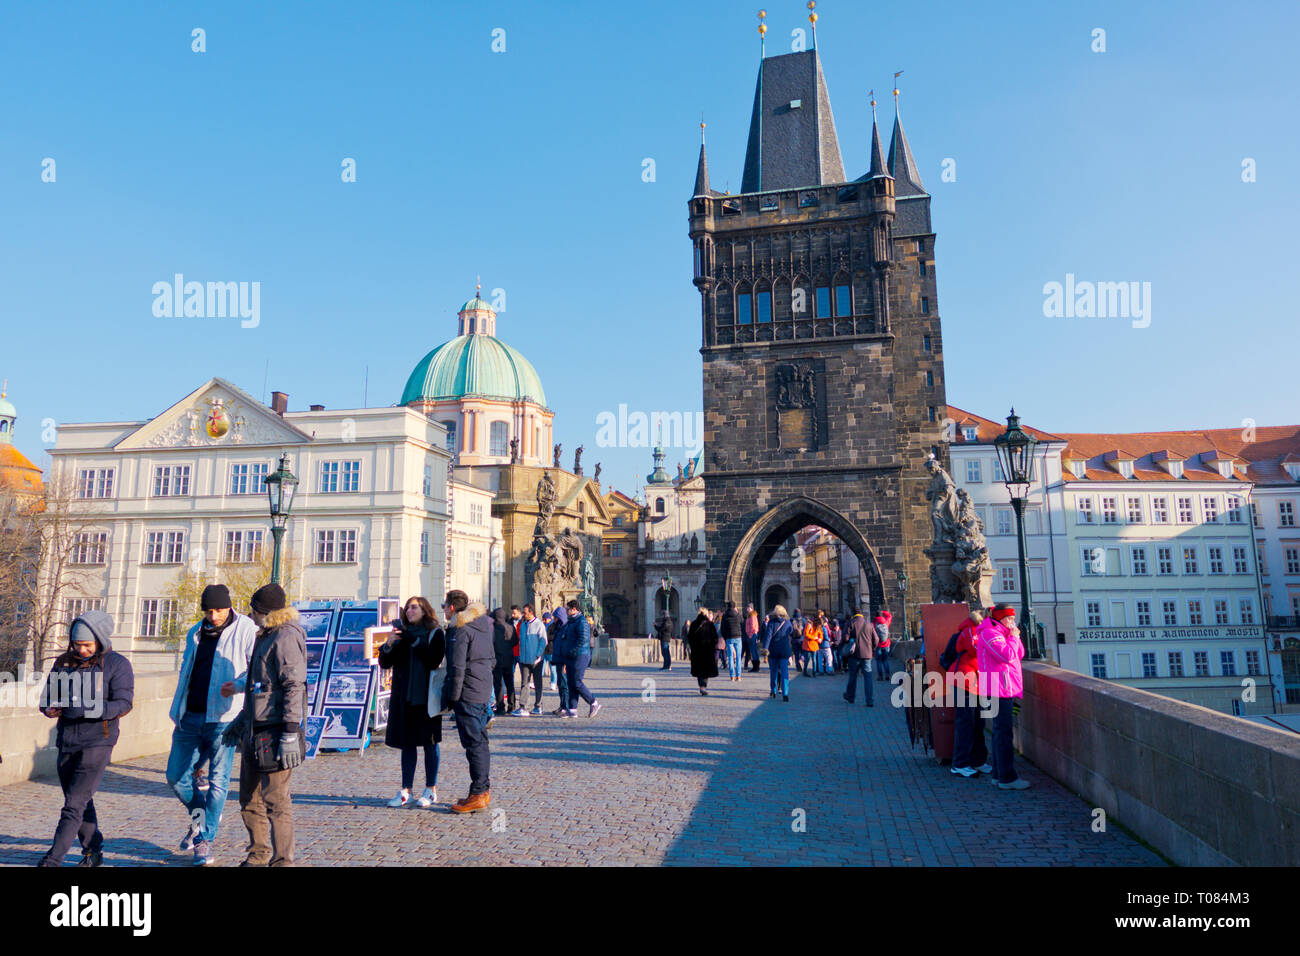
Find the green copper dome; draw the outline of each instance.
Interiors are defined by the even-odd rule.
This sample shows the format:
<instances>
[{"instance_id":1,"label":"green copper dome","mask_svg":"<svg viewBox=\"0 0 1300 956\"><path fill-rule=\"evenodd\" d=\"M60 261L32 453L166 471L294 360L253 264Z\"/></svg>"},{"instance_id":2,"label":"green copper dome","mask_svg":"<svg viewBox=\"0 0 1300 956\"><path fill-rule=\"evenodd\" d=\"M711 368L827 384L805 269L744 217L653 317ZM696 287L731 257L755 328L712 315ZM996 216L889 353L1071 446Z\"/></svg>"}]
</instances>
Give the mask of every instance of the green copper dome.
<instances>
[{"instance_id":1,"label":"green copper dome","mask_svg":"<svg viewBox=\"0 0 1300 956\"><path fill-rule=\"evenodd\" d=\"M475 297L465 302L458 311L461 312L476 310L486 310L495 312L488 303L476 294Z\"/></svg>"},{"instance_id":2,"label":"green copper dome","mask_svg":"<svg viewBox=\"0 0 1300 956\"><path fill-rule=\"evenodd\" d=\"M543 406L547 403L540 379L532 364L520 353L492 335L476 333L460 335L428 353L417 365L408 379L401 401L402 406L422 400L458 399L469 396L510 400L529 400ZM473 299L461 311L471 308Z\"/></svg>"}]
</instances>

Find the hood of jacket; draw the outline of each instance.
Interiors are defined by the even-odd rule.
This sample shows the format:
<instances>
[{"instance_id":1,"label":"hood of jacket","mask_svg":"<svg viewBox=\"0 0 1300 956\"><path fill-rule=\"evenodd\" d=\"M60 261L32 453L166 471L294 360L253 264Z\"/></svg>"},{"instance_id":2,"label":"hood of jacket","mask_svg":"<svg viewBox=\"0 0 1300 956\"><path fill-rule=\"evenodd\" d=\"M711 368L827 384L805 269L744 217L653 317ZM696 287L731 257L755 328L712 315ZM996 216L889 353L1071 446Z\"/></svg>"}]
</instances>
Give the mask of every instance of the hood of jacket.
<instances>
[{"instance_id":1,"label":"hood of jacket","mask_svg":"<svg viewBox=\"0 0 1300 956\"><path fill-rule=\"evenodd\" d=\"M487 613L484 605L480 603L475 602L467 605L465 609L455 614L449 623L449 627L458 628L464 627L472 621L484 617Z\"/></svg>"},{"instance_id":2,"label":"hood of jacket","mask_svg":"<svg viewBox=\"0 0 1300 956\"><path fill-rule=\"evenodd\" d=\"M293 621L297 621L299 615L297 609L291 606L285 608L270 612L266 615L265 620L264 629L269 630Z\"/></svg>"},{"instance_id":3,"label":"hood of jacket","mask_svg":"<svg viewBox=\"0 0 1300 956\"><path fill-rule=\"evenodd\" d=\"M559 625L563 626L567 621L568 616L567 611L564 607L557 607L553 613L553 618Z\"/></svg>"},{"instance_id":4,"label":"hood of jacket","mask_svg":"<svg viewBox=\"0 0 1300 956\"><path fill-rule=\"evenodd\" d=\"M103 610L87 610L73 622L80 621L92 631L99 645L99 654L107 654L113 650L111 637L114 627L114 623L111 616ZM71 625L68 632L71 633Z\"/></svg>"}]
</instances>

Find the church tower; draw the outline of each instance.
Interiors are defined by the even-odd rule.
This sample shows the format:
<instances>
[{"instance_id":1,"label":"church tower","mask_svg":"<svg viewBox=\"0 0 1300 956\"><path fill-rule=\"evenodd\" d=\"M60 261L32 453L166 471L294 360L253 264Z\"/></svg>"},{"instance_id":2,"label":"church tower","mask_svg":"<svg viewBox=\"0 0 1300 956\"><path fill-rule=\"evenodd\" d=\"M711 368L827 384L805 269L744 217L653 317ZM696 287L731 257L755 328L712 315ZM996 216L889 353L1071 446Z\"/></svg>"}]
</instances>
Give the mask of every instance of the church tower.
<instances>
[{"instance_id":1,"label":"church tower","mask_svg":"<svg viewBox=\"0 0 1300 956\"><path fill-rule=\"evenodd\" d=\"M946 403L929 197L897 118L886 160L872 102L871 153L850 164L866 171L852 179L846 174L819 52L815 49L760 60L740 194L725 194L711 188L703 142L689 212L689 234L694 247L694 283L701 295L708 559L705 603L753 601L764 612L762 583L767 564L785 539L804 524L820 524L841 538L858 556L866 577L870 608L900 611L900 573L909 579L908 606L929 600L927 547L932 529L924 496L926 458L933 452L947 465L941 425Z\"/></svg>"}]
</instances>

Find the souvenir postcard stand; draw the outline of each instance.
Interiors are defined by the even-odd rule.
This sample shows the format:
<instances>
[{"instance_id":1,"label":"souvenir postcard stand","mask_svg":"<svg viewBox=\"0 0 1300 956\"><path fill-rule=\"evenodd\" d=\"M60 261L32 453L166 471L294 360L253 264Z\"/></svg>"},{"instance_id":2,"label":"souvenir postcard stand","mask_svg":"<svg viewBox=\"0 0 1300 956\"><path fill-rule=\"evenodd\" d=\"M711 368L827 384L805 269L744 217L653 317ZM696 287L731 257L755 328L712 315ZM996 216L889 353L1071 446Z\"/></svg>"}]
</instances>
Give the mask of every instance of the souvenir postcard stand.
<instances>
[{"instance_id":1,"label":"souvenir postcard stand","mask_svg":"<svg viewBox=\"0 0 1300 956\"><path fill-rule=\"evenodd\" d=\"M369 718L379 683L379 669L376 662L366 654L366 631L376 623L378 608L374 601L361 604L312 602L299 607L299 619L307 635L308 715L326 718L318 748L337 750L364 749L370 740Z\"/></svg>"},{"instance_id":2,"label":"souvenir postcard stand","mask_svg":"<svg viewBox=\"0 0 1300 956\"><path fill-rule=\"evenodd\" d=\"M377 658L379 649L393 634L393 630L390 626L368 627L365 633L365 639L368 656L373 659L377 673L377 687L373 697L373 703L370 713L370 729L372 734L380 733L387 727L392 689L393 674L392 669L379 667Z\"/></svg>"}]
</instances>

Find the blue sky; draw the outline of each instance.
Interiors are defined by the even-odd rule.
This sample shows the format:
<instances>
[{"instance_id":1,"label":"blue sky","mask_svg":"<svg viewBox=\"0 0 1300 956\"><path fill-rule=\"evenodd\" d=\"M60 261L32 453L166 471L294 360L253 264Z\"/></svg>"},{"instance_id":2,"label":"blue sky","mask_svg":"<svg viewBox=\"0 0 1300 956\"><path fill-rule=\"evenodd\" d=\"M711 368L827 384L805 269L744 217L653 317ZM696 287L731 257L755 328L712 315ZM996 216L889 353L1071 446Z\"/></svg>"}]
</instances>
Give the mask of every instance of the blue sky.
<instances>
[{"instance_id":1,"label":"blue sky","mask_svg":"<svg viewBox=\"0 0 1300 956\"><path fill-rule=\"evenodd\" d=\"M576 444L623 491L650 470L649 450L596 448L596 415L617 408L693 411L700 407L699 311L685 221L704 112L714 188L738 188L758 57L755 4L676 2L653 5L384 3L6 3L0 10L0 253L4 339L0 368L20 413L18 447L45 464L40 423L151 417L215 374L260 396L269 358L269 388L289 391L291 408L360 406L368 366L370 405L393 404L419 357L455 333L455 308L472 293L476 274L508 295L497 333L532 359L542 375L567 463ZM883 126L892 123L891 72L902 68L903 119L932 202L949 401L996 419L1013 402L1029 423L1053 431L1126 431L1298 422L1293 322L1300 282L1292 228L1300 216L1293 43L1300 24L1296 4L1069 4L876 4L821 2L818 39L848 175L864 171L870 132L866 89L877 88ZM261 325L245 330L237 320L154 318L151 286L179 271L189 279L261 282ZM1137 330L1127 320L1044 318L1042 286L1069 273L1086 280L1151 282L1151 327ZM791 29L806 26L803 3L768 5L768 52L788 52ZM357 160L357 183L339 181L344 157ZM206 30L207 53L191 52L192 28ZM41 182L43 158L56 160L56 183ZM493 29L505 29L506 53L491 52ZM1242 183L1243 159L1256 161L1257 182ZM642 182L642 159L655 159L656 182ZM940 181L945 158L956 160L956 182ZM1096 27L1106 30L1106 53L1091 51Z\"/></svg>"}]
</instances>

